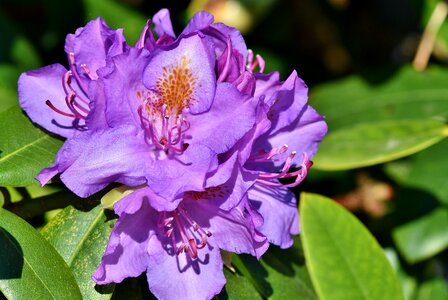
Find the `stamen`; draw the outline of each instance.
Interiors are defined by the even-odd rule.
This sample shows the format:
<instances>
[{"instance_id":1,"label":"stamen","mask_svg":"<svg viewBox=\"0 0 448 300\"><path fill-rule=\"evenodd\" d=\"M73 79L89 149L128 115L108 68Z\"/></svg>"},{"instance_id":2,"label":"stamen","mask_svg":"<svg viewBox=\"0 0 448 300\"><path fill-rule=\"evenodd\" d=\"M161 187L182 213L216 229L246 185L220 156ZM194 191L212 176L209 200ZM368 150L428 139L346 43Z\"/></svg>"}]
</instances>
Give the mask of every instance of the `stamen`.
<instances>
[{"instance_id":1,"label":"stamen","mask_svg":"<svg viewBox=\"0 0 448 300\"><path fill-rule=\"evenodd\" d=\"M203 249L207 244L207 238L212 236L212 233L204 229L195 222L184 208L178 207L174 212L164 212L162 215L162 219L159 220L158 225L164 232L165 237L171 237L172 241L172 245L176 255L180 255L182 253L187 253L193 261L198 258L198 250ZM181 241L177 242L176 243L176 239ZM171 215L168 218L167 215Z\"/></svg>"},{"instance_id":2,"label":"stamen","mask_svg":"<svg viewBox=\"0 0 448 300\"><path fill-rule=\"evenodd\" d=\"M246 69L251 72L255 72L254 71L257 66L259 67L259 72L262 73L264 72L265 65L265 61L264 60L261 56L257 54L255 57L255 62L254 59L254 55L253 51L249 49L248 52L249 53L248 58L248 62L246 66Z\"/></svg>"},{"instance_id":3,"label":"stamen","mask_svg":"<svg viewBox=\"0 0 448 300\"><path fill-rule=\"evenodd\" d=\"M76 69L76 65L75 56L74 52L70 52L69 55L69 63L70 69L83 93L86 94L87 94L87 88L84 84L84 83L81 79Z\"/></svg>"},{"instance_id":4,"label":"stamen","mask_svg":"<svg viewBox=\"0 0 448 300\"><path fill-rule=\"evenodd\" d=\"M300 169L296 171L287 173L290 167L291 167L293 158L295 157L296 153L294 150L287 158L283 167L280 173L260 172L258 177L257 182L263 185L273 187L286 187L290 188L299 185L305 178L309 169L312 165L312 162L308 158L307 154L303 152L303 159L302 164ZM270 181L273 179L288 178L292 177L296 177L293 183L283 184L278 182Z\"/></svg>"},{"instance_id":5,"label":"stamen","mask_svg":"<svg viewBox=\"0 0 448 300\"><path fill-rule=\"evenodd\" d=\"M54 111L59 114L63 115L64 116L75 118L77 118L78 117L74 115L69 113L64 112L60 110L53 105L50 100L46 100L46 102L45 102L47 106L48 106Z\"/></svg>"},{"instance_id":6,"label":"stamen","mask_svg":"<svg viewBox=\"0 0 448 300\"><path fill-rule=\"evenodd\" d=\"M149 99L145 99L145 100L138 110L141 122L145 131L147 141L162 150L168 153L181 154L188 148L189 144L184 143L184 133L190 128L190 124L182 114L178 114L174 110L170 115L167 111L167 106L164 104L160 106L157 111L153 106L149 105Z\"/></svg>"},{"instance_id":7,"label":"stamen","mask_svg":"<svg viewBox=\"0 0 448 300\"><path fill-rule=\"evenodd\" d=\"M259 153L251 155L249 158L250 161L258 162L277 161L279 160L275 159L272 159L276 156L284 153L288 150L288 146L289 145L285 144L279 148L277 147L273 147L269 152L261 150Z\"/></svg>"}]
</instances>

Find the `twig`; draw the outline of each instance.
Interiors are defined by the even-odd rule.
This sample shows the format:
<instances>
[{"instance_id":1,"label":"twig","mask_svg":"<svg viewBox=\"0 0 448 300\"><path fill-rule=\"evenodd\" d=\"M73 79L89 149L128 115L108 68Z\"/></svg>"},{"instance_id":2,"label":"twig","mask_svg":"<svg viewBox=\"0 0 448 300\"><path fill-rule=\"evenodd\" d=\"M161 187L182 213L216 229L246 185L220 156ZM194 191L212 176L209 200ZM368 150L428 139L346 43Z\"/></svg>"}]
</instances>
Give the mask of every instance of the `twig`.
<instances>
[{"instance_id":1,"label":"twig","mask_svg":"<svg viewBox=\"0 0 448 300\"><path fill-rule=\"evenodd\" d=\"M446 17L448 12L448 6L446 2L440 1L436 6L430 18L422 36L422 38L419 45L412 65L418 71L422 71L426 69L430 56L433 51L436 40L436 36Z\"/></svg>"}]
</instances>

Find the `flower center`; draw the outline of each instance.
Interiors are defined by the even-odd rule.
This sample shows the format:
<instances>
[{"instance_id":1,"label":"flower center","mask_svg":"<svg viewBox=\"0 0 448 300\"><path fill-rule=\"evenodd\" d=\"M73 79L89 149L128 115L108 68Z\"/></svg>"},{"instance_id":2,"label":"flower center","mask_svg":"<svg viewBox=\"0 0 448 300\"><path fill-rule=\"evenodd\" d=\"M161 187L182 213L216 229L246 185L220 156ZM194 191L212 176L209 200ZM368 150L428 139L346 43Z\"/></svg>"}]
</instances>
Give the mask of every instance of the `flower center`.
<instances>
[{"instance_id":1,"label":"flower center","mask_svg":"<svg viewBox=\"0 0 448 300\"><path fill-rule=\"evenodd\" d=\"M188 109L196 101L194 95L194 89L197 82L197 78L193 74L192 70L189 66L190 60L184 56L174 65L163 67L163 74L157 79L155 90L137 91L137 97L141 99L143 103L139 108L139 112L142 122L147 133L148 138L153 144L166 151L170 151L176 153L183 153L189 145L184 142L184 133L190 128L190 124L187 120L185 114L188 113Z\"/></svg>"},{"instance_id":2,"label":"flower center","mask_svg":"<svg viewBox=\"0 0 448 300\"><path fill-rule=\"evenodd\" d=\"M296 156L296 152L292 151L286 159L282 169L280 172L265 172L261 171L258 175L257 182L263 185L273 187L294 187L300 184L305 178L309 169L313 164L308 158L307 154L304 151L303 156L303 160L300 169L295 171L289 172L294 158ZM288 146L289 145L285 144L281 147L275 147L268 152L266 151L262 151L259 153L252 155L249 159L252 161L264 162L269 161L277 161L276 156L280 155L284 153L288 150ZM287 184L283 184L278 182L272 181L273 179L288 178L294 178L295 176L294 182Z\"/></svg>"},{"instance_id":3,"label":"flower center","mask_svg":"<svg viewBox=\"0 0 448 300\"><path fill-rule=\"evenodd\" d=\"M90 110L89 106L89 102L86 100L87 96L87 88L81 79L76 69L76 64L74 54L73 52L69 52L69 60L70 70L66 72L62 78L62 85L65 95L65 103L70 112L66 112L56 107L50 100L46 100L46 105L48 105L52 110L61 115L77 119L85 120ZM89 78L93 80L90 74L90 71L87 65L83 64L82 63L81 67ZM75 81L78 86L80 91L75 90L75 89L72 85L72 78L75 77Z\"/></svg>"},{"instance_id":4,"label":"flower center","mask_svg":"<svg viewBox=\"0 0 448 300\"><path fill-rule=\"evenodd\" d=\"M177 209L171 212L163 212L158 223L160 229L164 231L165 236L172 239L172 245L176 255L180 255L182 253L186 253L194 260L198 258L198 250L204 248L207 243L207 238L211 237L212 233L202 228L192 219L184 208L178 207Z\"/></svg>"}]
</instances>

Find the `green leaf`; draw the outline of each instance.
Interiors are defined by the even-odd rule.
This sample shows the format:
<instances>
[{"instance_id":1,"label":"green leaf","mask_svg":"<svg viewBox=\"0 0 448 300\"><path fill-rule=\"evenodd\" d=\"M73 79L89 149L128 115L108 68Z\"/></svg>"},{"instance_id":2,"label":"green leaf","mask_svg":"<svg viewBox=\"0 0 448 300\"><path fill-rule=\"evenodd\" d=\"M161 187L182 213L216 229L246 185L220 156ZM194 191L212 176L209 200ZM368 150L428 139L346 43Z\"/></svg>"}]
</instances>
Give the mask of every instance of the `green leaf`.
<instances>
[{"instance_id":1,"label":"green leaf","mask_svg":"<svg viewBox=\"0 0 448 300\"><path fill-rule=\"evenodd\" d=\"M435 118L446 119L448 115L448 72L447 68L432 67L424 72L417 72L408 66L398 71L391 79L382 84L370 84L358 76L354 76L341 80L321 85L314 88L311 95L312 105L320 113L325 116L331 132L346 127L351 127L355 124L388 120L401 120Z\"/></svg>"},{"instance_id":2,"label":"green leaf","mask_svg":"<svg viewBox=\"0 0 448 300\"><path fill-rule=\"evenodd\" d=\"M89 211L84 212L68 206L57 215L42 229L41 233L55 248L62 256L72 271L75 278L79 286L84 299L110 299L112 295L113 286L104 286L95 288L95 284L91 278L93 273L99 264L107 243L111 230L112 221L108 221L101 206L102 205L98 205Z\"/></svg>"},{"instance_id":3,"label":"green leaf","mask_svg":"<svg viewBox=\"0 0 448 300\"><path fill-rule=\"evenodd\" d=\"M448 135L448 127L442 122L430 119L422 119L418 120L410 120L388 121L359 124L349 128L344 128L336 131L330 132L321 144L319 150L314 159L316 169L329 170L342 170L368 166L385 162L400 158L420 151L438 142Z\"/></svg>"},{"instance_id":4,"label":"green leaf","mask_svg":"<svg viewBox=\"0 0 448 300\"><path fill-rule=\"evenodd\" d=\"M400 252L410 264L421 261L431 257L436 254L448 248L448 208L438 208L431 213L426 215L421 218L397 227L393 232L393 238Z\"/></svg>"},{"instance_id":5,"label":"green leaf","mask_svg":"<svg viewBox=\"0 0 448 300\"><path fill-rule=\"evenodd\" d=\"M281 249L275 246L271 245L269 251L264 254L261 262L250 256L246 255L234 256L232 262L235 266L244 276L250 280L255 287L265 298L274 299L317 299L315 292L305 265L300 240L296 239L293 247L286 249Z\"/></svg>"},{"instance_id":6,"label":"green leaf","mask_svg":"<svg viewBox=\"0 0 448 300\"><path fill-rule=\"evenodd\" d=\"M426 281L421 285L417 294L416 300L448 300L448 291L447 286L443 278L434 278L434 279Z\"/></svg>"},{"instance_id":7,"label":"green leaf","mask_svg":"<svg viewBox=\"0 0 448 300\"><path fill-rule=\"evenodd\" d=\"M38 232L27 223L15 215L3 209L0 209L0 290L8 299L82 299L74 278L69 269L64 261L51 245L48 244Z\"/></svg>"},{"instance_id":8,"label":"green leaf","mask_svg":"<svg viewBox=\"0 0 448 300\"><path fill-rule=\"evenodd\" d=\"M226 283L225 287L221 293L216 297L219 299L236 299L241 300L245 299L250 300L262 299L260 295L259 295L257 291L247 278L237 273L233 273L226 268L224 270L224 274L226 278Z\"/></svg>"},{"instance_id":9,"label":"green leaf","mask_svg":"<svg viewBox=\"0 0 448 300\"><path fill-rule=\"evenodd\" d=\"M113 0L83 0L85 5L85 9L88 13L86 22L100 15L107 23L112 28L123 28L128 44L132 45L137 41L146 23L146 17L138 12L132 9L133 8Z\"/></svg>"},{"instance_id":10,"label":"green leaf","mask_svg":"<svg viewBox=\"0 0 448 300\"><path fill-rule=\"evenodd\" d=\"M0 114L0 145L0 185L5 186L25 186L35 182L34 178L43 167L47 167L53 162L56 153L63 142L46 134L38 128L34 127L18 106L14 106Z\"/></svg>"},{"instance_id":11,"label":"green leaf","mask_svg":"<svg viewBox=\"0 0 448 300\"><path fill-rule=\"evenodd\" d=\"M341 299L345 300L354 299L403 299L401 288L393 269L380 246L369 232L354 216L332 200L316 194L302 194L300 205L302 231L301 236L304 248L305 258L312 281L320 299Z\"/></svg>"},{"instance_id":12,"label":"green leaf","mask_svg":"<svg viewBox=\"0 0 448 300\"><path fill-rule=\"evenodd\" d=\"M20 74L16 67L11 66L6 64L0 64L0 113L4 111L17 104L17 81Z\"/></svg>"},{"instance_id":13,"label":"green leaf","mask_svg":"<svg viewBox=\"0 0 448 300\"><path fill-rule=\"evenodd\" d=\"M386 166L386 172L390 175L402 185L420 188L430 192L441 202L448 204L448 184L446 184L446 180L448 177L448 161L445 156L448 152L448 140L445 140L423 151L416 154L409 158L409 161L392 162ZM431 173L431 177L427 175Z\"/></svg>"}]
</instances>

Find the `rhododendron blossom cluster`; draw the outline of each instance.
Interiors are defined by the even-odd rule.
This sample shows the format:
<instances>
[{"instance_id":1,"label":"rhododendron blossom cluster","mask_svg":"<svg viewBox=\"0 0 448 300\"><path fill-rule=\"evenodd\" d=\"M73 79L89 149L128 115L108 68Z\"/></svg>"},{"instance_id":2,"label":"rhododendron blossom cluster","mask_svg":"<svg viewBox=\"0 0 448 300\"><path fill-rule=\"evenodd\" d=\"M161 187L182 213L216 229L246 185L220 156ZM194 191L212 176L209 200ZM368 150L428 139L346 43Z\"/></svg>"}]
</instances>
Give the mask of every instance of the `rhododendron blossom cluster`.
<instances>
[{"instance_id":1,"label":"rhododendron blossom cluster","mask_svg":"<svg viewBox=\"0 0 448 300\"><path fill-rule=\"evenodd\" d=\"M53 164L40 172L37 178L43 186L57 174L68 188L80 197L87 197L102 190L111 183L121 183L131 192L115 203L113 208L118 217L101 262L92 278L98 284L117 282L146 273L150 290L158 299L210 299L221 291L225 283L221 250L237 253L246 253L260 258L271 243L286 249L293 244L291 235L300 233L295 195L287 188L296 186L304 179L311 164L311 159L327 130L326 122L307 102L307 87L294 71L284 82L277 72L264 74L265 60L248 50L239 31L222 23L214 23L213 16L204 12L197 13L179 35L174 34L168 10L158 12L146 25L135 46L127 45L122 30L111 30L100 17L67 36L65 48L68 58L68 69L58 64L23 73L19 80L19 96L22 107L32 120L47 130L66 138Z\"/></svg>"}]
</instances>

